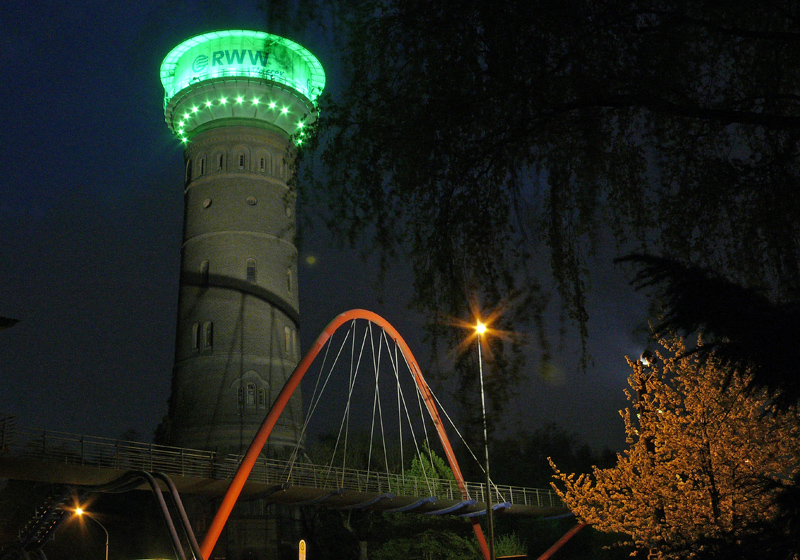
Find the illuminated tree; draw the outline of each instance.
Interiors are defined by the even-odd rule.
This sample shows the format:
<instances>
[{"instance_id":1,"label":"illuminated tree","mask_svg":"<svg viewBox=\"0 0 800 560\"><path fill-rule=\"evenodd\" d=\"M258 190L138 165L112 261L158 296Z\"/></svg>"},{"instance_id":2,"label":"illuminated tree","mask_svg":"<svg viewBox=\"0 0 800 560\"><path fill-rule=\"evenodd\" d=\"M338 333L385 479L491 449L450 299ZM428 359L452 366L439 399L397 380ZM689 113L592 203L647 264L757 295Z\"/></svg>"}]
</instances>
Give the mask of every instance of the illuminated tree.
<instances>
[{"instance_id":1,"label":"illuminated tree","mask_svg":"<svg viewBox=\"0 0 800 560\"><path fill-rule=\"evenodd\" d=\"M627 534L638 550L649 551L655 558L685 558L726 549L727 559L732 557L728 547L759 541L762 550L793 550L787 542L791 537L777 523L781 511L775 500L800 470L800 423L796 407L773 410L764 394L745 390L747 375L730 375L712 355L702 361L687 351L681 338L660 342L666 351L648 366L631 360L630 391L625 391L632 406L621 411L630 448L618 455L617 466L609 469L593 468L592 474L565 474L552 464L560 484L554 485L576 516L601 531Z\"/></svg>"}]
</instances>

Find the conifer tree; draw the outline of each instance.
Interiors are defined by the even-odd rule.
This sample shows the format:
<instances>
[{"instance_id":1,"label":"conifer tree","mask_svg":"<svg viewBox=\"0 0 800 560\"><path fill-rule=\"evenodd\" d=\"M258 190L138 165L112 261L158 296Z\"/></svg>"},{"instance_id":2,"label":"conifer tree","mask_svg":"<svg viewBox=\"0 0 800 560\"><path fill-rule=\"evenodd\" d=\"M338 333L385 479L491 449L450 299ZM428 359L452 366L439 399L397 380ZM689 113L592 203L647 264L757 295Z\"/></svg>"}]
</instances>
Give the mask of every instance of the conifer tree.
<instances>
[{"instance_id":1,"label":"conifer tree","mask_svg":"<svg viewBox=\"0 0 800 560\"><path fill-rule=\"evenodd\" d=\"M748 373L729 375L713 355L701 361L694 352L687 354L685 344L679 337L661 341L664 351L654 363L628 360L631 370L627 395L631 405L622 411L629 448L617 457L617 466L607 469L593 468L592 474L566 474L551 462L560 483L553 485L576 516L601 531L626 534L638 551L647 551L652 558L688 558L743 546L755 540L766 544L759 548L760 558L770 557L768 550L792 550L791 536L777 524L781 513L777 500L783 490L792 485L800 463L800 429L797 407L775 410L764 393L747 391Z\"/></svg>"}]
</instances>

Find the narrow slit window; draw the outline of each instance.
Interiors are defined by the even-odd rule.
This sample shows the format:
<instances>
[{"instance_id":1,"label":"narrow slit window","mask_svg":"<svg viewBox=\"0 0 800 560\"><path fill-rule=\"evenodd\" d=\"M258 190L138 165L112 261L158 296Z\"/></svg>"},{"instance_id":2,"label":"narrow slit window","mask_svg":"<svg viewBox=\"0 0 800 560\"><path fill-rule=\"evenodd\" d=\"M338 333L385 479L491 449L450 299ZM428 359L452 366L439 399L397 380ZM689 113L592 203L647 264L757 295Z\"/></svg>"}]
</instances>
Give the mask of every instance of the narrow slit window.
<instances>
[{"instance_id":1,"label":"narrow slit window","mask_svg":"<svg viewBox=\"0 0 800 560\"><path fill-rule=\"evenodd\" d=\"M199 175L201 176L204 174L205 170L205 158L200 158L199 163Z\"/></svg>"},{"instance_id":2,"label":"narrow slit window","mask_svg":"<svg viewBox=\"0 0 800 560\"><path fill-rule=\"evenodd\" d=\"M246 267L246 277L248 282L252 283L256 283L256 261L251 258L247 260Z\"/></svg>"},{"instance_id":3,"label":"narrow slit window","mask_svg":"<svg viewBox=\"0 0 800 560\"><path fill-rule=\"evenodd\" d=\"M200 269L201 277L201 284L204 288L209 285L209 261L202 261Z\"/></svg>"},{"instance_id":4,"label":"narrow slit window","mask_svg":"<svg viewBox=\"0 0 800 560\"><path fill-rule=\"evenodd\" d=\"M238 398L238 403L241 407L244 403L244 389L243 387L239 387L237 392Z\"/></svg>"},{"instance_id":5,"label":"narrow slit window","mask_svg":"<svg viewBox=\"0 0 800 560\"><path fill-rule=\"evenodd\" d=\"M259 388L258 391L258 407L261 408L265 408L266 402L265 389L263 388Z\"/></svg>"},{"instance_id":6,"label":"narrow slit window","mask_svg":"<svg viewBox=\"0 0 800 560\"><path fill-rule=\"evenodd\" d=\"M200 336L199 337L200 331L200 326L197 322L192 325L191 340L192 350L199 350Z\"/></svg>"},{"instance_id":7,"label":"narrow slit window","mask_svg":"<svg viewBox=\"0 0 800 560\"><path fill-rule=\"evenodd\" d=\"M245 158L246 157L242 154L240 154L239 157L239 168L242 169L244 168Z\"/></svg>"},{"instance_id":8,"label":"narrow slit window","mask_svg":"<svg viewBox=\"0 0 800 560\"><path fill-rule=\"evenodd\" d=\"M205 349L211 348L213 345L213 323L210 321L204 323L203 330L203 345Z\"/></svg>"},{"instance_id":9,"label":"narrow slit window","mask_svg":"<svg viewBox=\"0 0 800 560\"><path fill-rule=\"evenodd\" d=\"M285 339L284 350L286 355L288 355L290 350L291 344L291 331L290 327L286 326L284 329Z\"/></svg>"},{"instance_id":10,"label":"narrow slit window","mask_svg":"<svg viewBox=\"0 0 800 560\"><path fill-rule=\"evenodd\" d=\"M287 282L287 289L288 293L292 293L293 289L293 285L292 272L291 268L288 268L286 272Z\"/></svg>"},{"instance_id":11,"label":"narrow slit window","mask_svg":"<svg viewBox=\"0 0 800 560\"><path fill-rule=\"evenodd\" d=\"M220 154L218 158L218 169L221 170L223 169L224 159L223 154Z\"/></svg>"},{"instance_id":12,"label":"narrow slit window","mask_svg":"<svg viewBox=\"0 0 800 560\"><path fill-rule=\"evenodd\" d=\"M260 159L260 166L259 168L261 172L265 171L265 159L266 158L262 157Z\"/></svg>"}]
</instances>

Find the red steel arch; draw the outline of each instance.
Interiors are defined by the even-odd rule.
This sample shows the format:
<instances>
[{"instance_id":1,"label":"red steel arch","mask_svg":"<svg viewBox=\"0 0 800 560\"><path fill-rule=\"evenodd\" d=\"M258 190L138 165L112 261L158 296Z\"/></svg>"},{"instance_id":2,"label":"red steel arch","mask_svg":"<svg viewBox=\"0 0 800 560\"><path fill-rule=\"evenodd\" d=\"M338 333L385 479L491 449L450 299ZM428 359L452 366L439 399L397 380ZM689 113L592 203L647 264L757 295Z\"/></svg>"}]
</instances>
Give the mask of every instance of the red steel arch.
<instances>
[{"instance_id":1,"label":"red steel arch","mask_svg":"<svg viewBox=\"0 0 800 560\"><path fill-rule=\"evenodd\" d=\"M419 366L410 349L398 331L382 317L370 311L358 309L342 313L329 323L317 339L312 347L295 369L279 394L247 451L204 538L201 548L202 558L208 560L211 554L248 477L255 463L280 415L311 364L335 331L346 322L357 319L367 320L383 328L399 346L409 366L431 416L448 461L462 495L462 499L467 500L466 488L464 479L435 404L434 399L423 377ZM472 526L485 560L489 560L489 550L479 522L476 518L470 518Z\"/></svg>"}]
</instances>

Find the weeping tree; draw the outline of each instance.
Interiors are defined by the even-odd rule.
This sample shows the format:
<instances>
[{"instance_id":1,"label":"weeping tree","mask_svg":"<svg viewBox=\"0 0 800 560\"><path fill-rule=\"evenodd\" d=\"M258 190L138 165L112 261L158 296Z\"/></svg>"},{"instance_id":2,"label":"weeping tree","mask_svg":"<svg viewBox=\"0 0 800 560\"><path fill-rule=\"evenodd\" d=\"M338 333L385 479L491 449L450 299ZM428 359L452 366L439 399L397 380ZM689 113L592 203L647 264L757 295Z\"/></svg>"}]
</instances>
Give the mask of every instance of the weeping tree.
<instances>
[{"instance_id":1,"label":"weeping tree","mask_svg":"<svg viewBox=\"0 0 800 560\"><path fill-rule=\"evenodd\" d=\"M496 325L503 329L536 332L544 359L549 351L542 318L553 297L579 329L584 346L581 363L586 366L588 273L601 241L609 233L619 256L636 250L707 268L733 282L767 293L774 303L797 299L800 280L798 233L800 200L797 196L800 110L800 6L787 0L751 4L668 0L530 2L383 0L333 3L317 23L335 25L342 59L341 88L324 99L314 135L300 152L299 200L327 210L327 224L341 240L375 249L386 272L393 258L407 259L413 271L412 307L429 317L432 340L463 335L448 328L446 318L470 319L470 301L506 310ZM496 342L498 355L488 389L498 403L521 374L521 344ZM320 3L304 0L295 5L295 14L320 14ZM471 372L463 358L455 364L455 372Z\"/></svg>"}]
</instances>

